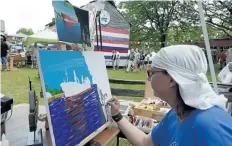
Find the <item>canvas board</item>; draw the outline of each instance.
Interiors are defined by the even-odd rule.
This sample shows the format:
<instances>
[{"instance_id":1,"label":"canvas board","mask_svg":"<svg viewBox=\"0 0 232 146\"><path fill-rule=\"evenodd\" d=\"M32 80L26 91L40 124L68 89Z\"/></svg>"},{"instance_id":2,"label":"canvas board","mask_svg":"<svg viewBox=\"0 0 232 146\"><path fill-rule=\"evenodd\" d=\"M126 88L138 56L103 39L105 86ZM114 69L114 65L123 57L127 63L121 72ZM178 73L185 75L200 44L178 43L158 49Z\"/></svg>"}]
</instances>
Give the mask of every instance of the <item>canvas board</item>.
<instances>
[{"instance_id":1,"label":"canvas board","mask_svg":"<svg viewBox=\"0 0 232 146\"><path fill-rule=\"evenodd\" d=\"M89 22L89 12L78 8L72 5L70 2L66 1L61 1L53 0L53 4L55 15L55 19L58 37L58 40L61 42L67 42L77 44L89 44L90 46L90 41Z\"/></svg>"},{"instance_id":2,"label":"canvas board","mask_svg":"<svg viewBox=\"0 0 232 146\"><path fill-rule=\"evenodd\" d=\"M45 105L47 110L48 116L49 127L51 135L53 146L68 146L81 145L87 142L86 138L91 137L92 139L94 133L104 130L109 122L109 107L105 104L111 97L111 93L105 63L104 54L101 52L91 52L69 51L38 50L37 56L38 58L38 64L43 93L45 100Z\"/></svg>"}]
</instances>

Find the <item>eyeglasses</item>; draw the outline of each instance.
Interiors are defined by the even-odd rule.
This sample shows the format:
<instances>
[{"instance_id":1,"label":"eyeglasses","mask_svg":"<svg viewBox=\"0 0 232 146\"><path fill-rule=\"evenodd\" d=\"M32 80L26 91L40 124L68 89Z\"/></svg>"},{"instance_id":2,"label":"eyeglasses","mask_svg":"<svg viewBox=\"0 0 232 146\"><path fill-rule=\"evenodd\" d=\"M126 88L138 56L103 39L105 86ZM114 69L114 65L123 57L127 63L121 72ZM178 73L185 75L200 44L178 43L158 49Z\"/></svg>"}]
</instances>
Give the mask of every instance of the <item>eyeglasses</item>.
<instances>
[{"instance_id":1,"label":"eyeglasses","mask_svg":"<svg viewBox=\"0 0 232 146\"><path fill-rule=\"evenodd\" d=\"M147 77L148 81L151 81L152 76L157 73L160 72L164 74L168 74L167 71L163 70L158 71L156 70L151 70L153 71L149 70L147 72Z\"/></svg>"}]
</instances>

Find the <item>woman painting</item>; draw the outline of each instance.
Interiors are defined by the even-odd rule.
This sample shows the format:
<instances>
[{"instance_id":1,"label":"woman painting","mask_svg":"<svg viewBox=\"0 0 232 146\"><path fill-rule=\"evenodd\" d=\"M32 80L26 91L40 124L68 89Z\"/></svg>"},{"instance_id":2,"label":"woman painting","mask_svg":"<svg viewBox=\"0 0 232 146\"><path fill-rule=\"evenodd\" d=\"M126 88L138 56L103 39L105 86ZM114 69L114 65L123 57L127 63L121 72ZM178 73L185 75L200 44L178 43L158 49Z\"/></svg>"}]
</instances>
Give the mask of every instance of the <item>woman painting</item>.
<instances>
[{"instance_id":1,"label":"woman painting","mask_svg":"<svg viewBox=\"0 0 232 146\"><path fill-rule=\"evenodd\" d=\"M149 71L149 78L155 95L168 103L172 108L163 118L159 124L151 130L151 132L148 136L128 122L129 121L121 116L119 109L120 103L113 97L108 103L111 107L111 111L112 117L132 145L137 146L232 146L232 119L226 111L226 107L225 107L227 100L223 95L219 95L213 91L207 80L206 74L207 70L207 62L204 53L200 47L188 45L176 45L162 48L152 60L152 67Z\"/></svg>"}]
</instances>

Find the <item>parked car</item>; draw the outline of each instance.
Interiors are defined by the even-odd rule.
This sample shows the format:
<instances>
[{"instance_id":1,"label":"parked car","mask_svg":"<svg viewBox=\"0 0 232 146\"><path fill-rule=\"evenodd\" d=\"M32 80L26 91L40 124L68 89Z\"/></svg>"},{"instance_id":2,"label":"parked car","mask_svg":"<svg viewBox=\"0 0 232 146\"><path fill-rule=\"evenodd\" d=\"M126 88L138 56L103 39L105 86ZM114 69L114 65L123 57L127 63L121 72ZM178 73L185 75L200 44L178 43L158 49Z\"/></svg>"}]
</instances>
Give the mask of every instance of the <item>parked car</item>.
<instances>
[{"instance_id":1,"label":"parked car","mask_svg":"<svg viewBox=\"0 0 232 146\"><path fill-rule=\"evenodd\" d=\"M25 49L22 45L14 44L10 46L10 52L16 52L20 51L21 52L25 50Z\"/></svg>"}]
</instances>

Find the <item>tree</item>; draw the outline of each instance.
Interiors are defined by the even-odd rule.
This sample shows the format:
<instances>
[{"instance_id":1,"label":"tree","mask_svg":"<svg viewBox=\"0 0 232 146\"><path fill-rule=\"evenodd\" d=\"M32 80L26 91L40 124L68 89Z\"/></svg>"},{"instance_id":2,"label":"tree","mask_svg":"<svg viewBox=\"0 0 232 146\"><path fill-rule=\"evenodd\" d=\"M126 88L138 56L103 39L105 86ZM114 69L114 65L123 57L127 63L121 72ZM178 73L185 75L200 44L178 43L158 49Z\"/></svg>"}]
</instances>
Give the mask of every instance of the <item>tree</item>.
<instances>
[{"instance_id":1,"label":"tree","mask_svg":"<svg viewBox=\"0 0 232 146\"><path fill-rule=\"evenodd\" d=\"M206 0L202 3L205 14L207 24L217 29L218 30L223 31L227 36L232 37L232 0L218 0L214 1L210 0ZM189 13L194 14L198 14L197 2L189 1L190 2L185 2L185 6L189 8ZM197 21L199 21L198 19Z\"/></svg>"},{"instance_id":2,"label":"tree","mask_svg":"<svg viewBox=\"0 0 232 146\"><path fill-rule=\"evenodd\" d=\"M161 47L165 47L166 43L160 43L163 42L168 42L168 45L183 43L183 41L196 40L198 41L203 40L203 35L201 26L200 22L199 13L196 1L178 1L176 0L172 1L127 1L119 3L119 8L128 21L132 23L131 32L131 40L138 42L144 42L144 41L149 43L148 48L159 48L151 50L157 50ZM224 22L216 21L221 25L223 25L223 28L219 28L218 26L212 24L207 20L207 25L209 38L213 38L212 39L225 37L225 33L227 36L231 33L230 28L232 25ZM207 16L206 17L209 21L208 17L209 11L217 8L208 8L207 3L205 1L202 6L207 8L205 8ZM229 16L232 16L232 15L227 13L227 20L230 20ZM225 14L228 10L230 13L230 8L225 8ZM219 7L217 12L220 13ZM213 2L209 0L211 3ZM225 3L223 6L225 7ZM228 5L231 7L232 5Z\"/></svg>"},{"instance_id":3,"label":"tree","mask_svg":"<svg viewBox=\"0 0 232 146\"><path fill-rule=\"evenodd\" d=\"M172 0L174 1L130 1L122 2L119 4L119 8L123 10L122 12L126 19L132 23L131 34L132 34L131 39L133 40L140 41L144 40L149 41L151 45L154 41L165 42L166 42L168 29L172 24L176 18L179 15L177 10L179 9L179 3L181 3L177 0ZM165 43L161 43L161 47L164 47Z\"/></svg>"},{"instance_id":4,"label":"tree","mask_svg":"<svg viewBox=\"0 0 232 146\"><path fill-rule=\"evenodd\" d=\"M204 4L205 12L205 14L207 18L206 22L212 26L221 30L225 32L224 33L231 37L232 37L232 35L230 32L230 31L232 32L232 1L230 0L224 0L210 1L208 0L202 4Z\"/></svg>"},{"instance_id":5,"label":"tree","mask_svg":"<svg viewBox=\"0 0 232 146\"><path fill-rule=\"evenodd\" d=\"M35 33L33 31L30 27L29 29L25 28L21 28L16 32L17 34L21 33L27 35L31 35Z\"/></svg>"}]
</instances>

